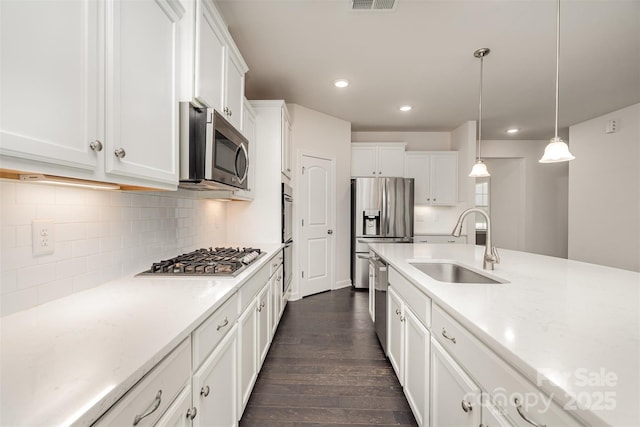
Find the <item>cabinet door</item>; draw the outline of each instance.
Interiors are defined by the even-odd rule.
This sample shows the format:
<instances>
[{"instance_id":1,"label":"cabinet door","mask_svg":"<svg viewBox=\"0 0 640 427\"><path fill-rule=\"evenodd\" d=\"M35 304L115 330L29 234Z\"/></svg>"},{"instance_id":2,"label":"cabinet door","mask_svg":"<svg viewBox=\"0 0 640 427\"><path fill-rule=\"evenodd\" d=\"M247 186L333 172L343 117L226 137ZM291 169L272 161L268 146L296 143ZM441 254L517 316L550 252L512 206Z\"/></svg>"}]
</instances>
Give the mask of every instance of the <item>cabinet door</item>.
<instances>
[{"instance_id":1,"label":"cabinet door","mask_svg":"<svg viewBox=\"0 0 640 427\"><path fill-rule=\"evenodd\" d=\"M411 310L405 307L404 313L405 319L404 376L404 391L408 401L412 409L418 425L424 426L429 424L429 383L430 349L430 334Z\"/></svg>"},{"instance_id":2,"label":"cabinet door","mask_svg":"<svg viewBox=\"0 0 640 427\"><path fill-rule=\"evenodd\" d=\"M386 177L404 177L404 164L405 150L403 145L399 147L392 147L382 146L378 148L378 175Z\"/></svg>"},{"instance_id":3,"label":"cabinet door","mask_svg":"<svg viewBox=\"0 0 640 427\"><path fill-rule=\"evenodd\" d=\"M375 322L375 268L373 264L369 263L369 293L368 297L369 301L369 311L371 320Z\"/></svg>"},{"instance_id":4,"label":"cabinet door","mask_svg":"<svg viewBox=\"0 0 640 427\"><path fill-rule=\"evenodd\" d=\"M358 177L369 177L378 176L377 159L378 154L376 147L368 146L362 147L352 143L351 154L351 176Z\"/></svg>"},{"instance_id":5,"label":"cabinet door","mask_svg":"<svg viewBox=\"0 0 640 427\"><path fill-rule=\"evenodd\" d=\"M106 172L114 174L140 178L166 183L177 184L178 178L177 86L177 23L184 11L178 0L168 0L161 2L153 0L125 1L109 0L106 4L107 16L106 35L107 39L106 76ZM144 22L144 32L140 29Z\"/></svg>"},{"instance_id":6,"label":"cabinet door","mask_svg":"<svg viewBox=\"0 0 640 427\"><path fill-rule=\"evenodd\" d=\"M404 373L403 368L404 356L403 352L404 348L404 340L403 325L404 321L403 304L400 298L390 286L387 293L388 297L387 306L387 350L389 359L401 384L404 385Z\"/></svg>"},{"instance_id":7,"label":"cabinet door","mask_svg":"<svg viewBox=\"0 0 640 427\"><path fill-rule=\"evenodd\" d=\"M444 153L442 154L433 154L431 157L431 203L435 205L455 205L458 200L458 183L457 181L458 173L457 169L458 159L457 153Z\"/></svg>"},{"instance_id":8,"label":"cabinet door","mask_svg":"<svg viewBox=\"0 0 640 427\"><path fill-rule=\"evenodd\" d=\"M270 312L271 324L271 338L273 337L277 328L282 312L283 304L282 306L283 288L283 266L280 265L272 278L271 299L272 304Z\"/></svg>"},{"instance_id":9,"label":"cabinet door","mask_svg":"<svg viewBox=\"0 0 640 427\"><path fill-rule=\"evenodd\" d=\"M239 394L238 405L239 403L238 414L242 413L250 396L257 374L257 370L258 366L257 361L257 312L255 303L250 305L240 317L238 323L238 341L239 345L238 354L239 365L238 370L238 386Z\"/></svg>"},{"instance_id":10,"label":"cabinet door","mask_svg":"<svg viewBox=\"0 0 640 427\"><path fill-rule=\"evenodd\" d=\"M228 53L227 62L226 85L225 90L225 106L227 109L226 119L239 130L242 124L244 89L244 72L239 60L235 56L230 49L227 49Z\"/></svg>"},{"instance_id":11,"label":"cabinet door","mask_svg":"<svg viewBox=\"0 0 640 427\"><path fill-rule=\"evenodd\" d=\"M203 104L222 112L223 108L224 74L225 67L226 49L223 33L219 29L219 24L215 17L211 0L196 0L195 68L194 98Z\"/></svg>"},{"instance_id":12,"label":"cabinet door","mask_svg":"<svg viewBox=\"0 0 640 427\"><path fill-rule=\"evenodd\" d=\"M461 368L433 338L431 338L431 413L432 425L440 427L461 427L465 426L476 427L481 423L481 393L478 387L464 372Z\"/></svg>"},{"instance_id":13,"label":"cabinet door","mask_svg":"<svg viewBox=\"0 0 640 427\"><path fill-rule=\"evenodd\" d=\"M265 358L269 348L271 334L270 333L271 330L269 313L271 309L270 296L271 287L268 285L262 289L257 298L257 308L258 312L257 317L258 339L258 366L261 366Z\"/></svg>"},{"instance_id":14,"label":"cabinet door","mask_svg":"<svg viewBox=\"0 0 640 427\"><path fill-rule=\"evenodd\" d=\"M236 381L237 363L237 327L235 326L194 375L192 383L193 387L194 405L197 410L197 414L193 421L195 427L203 426L210 427L224 427L235 426L237 422L237 385Z\"/></svg>"},{"instance_id":15,"label":"cabinet door","mask_svg":"<svg viewBox=\"0 0 640 427\"><path fill-rule=\"evenodd\" d=\"M182 391L155 425L155 427L188 427L192 425L192 421L197 415L197 410L192 405L192 391L190 383Z\"/></svg>"},{"instance_id":16,"label":"cabinet door","mask_svg":"<svg viewBox=\"0 0 640 427\"><path fill-rule=\"evenodd\" d=\"M428 154L420 153L407 153L405 157L405 177L410 178L414 178L414 205L425 205L430 204L431 200L430 189L430 157Z\"/></svg>"},{"instance_id":17,"label":"cabinet door","mask_svg":"<svg viewBox=\"0 0 640 427\"><path fill-rule=\"evenodd\" d=\"M283 109L282 129L281 166L281 171L287 178L291 178L291 154L292 132L292 127L288 116Z\"/></svg>"},{"instance_id":18,"label":"cabinet door","mask_svg":"<svg viewBox=\"0 0 640 427\"><path fill-rule=\"evenodd\" d=\"M97 154L90 149L90 143L98 137L98 105L99 101L98 64L99 43L98 36L98 4L95 0L55 1L0 1L0 34L2 57L0 64L0 85L2 92L0 99L0 154L86 169L94 169L97 164Z\"/></svg>"}]
</instances>

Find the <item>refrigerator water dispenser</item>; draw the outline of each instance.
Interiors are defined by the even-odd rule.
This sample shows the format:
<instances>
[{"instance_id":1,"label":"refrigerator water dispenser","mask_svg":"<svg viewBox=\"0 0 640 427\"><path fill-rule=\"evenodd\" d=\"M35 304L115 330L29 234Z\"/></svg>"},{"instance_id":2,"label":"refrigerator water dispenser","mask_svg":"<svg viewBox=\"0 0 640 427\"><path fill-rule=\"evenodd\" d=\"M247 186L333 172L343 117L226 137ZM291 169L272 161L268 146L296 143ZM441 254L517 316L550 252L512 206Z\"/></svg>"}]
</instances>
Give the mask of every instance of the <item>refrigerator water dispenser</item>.
<instances>
[{"instance_id":1,"label":"refrigerator water dispenser","mask_svg":"<svg viewBox=\"0 0 640 427\"><path fill-rule=\"evenodd\" d=\"M363 222L364 226L363 235L366 236L377 236L380 231L380 210L363 210Z\"/></svg>"}]
</instances>

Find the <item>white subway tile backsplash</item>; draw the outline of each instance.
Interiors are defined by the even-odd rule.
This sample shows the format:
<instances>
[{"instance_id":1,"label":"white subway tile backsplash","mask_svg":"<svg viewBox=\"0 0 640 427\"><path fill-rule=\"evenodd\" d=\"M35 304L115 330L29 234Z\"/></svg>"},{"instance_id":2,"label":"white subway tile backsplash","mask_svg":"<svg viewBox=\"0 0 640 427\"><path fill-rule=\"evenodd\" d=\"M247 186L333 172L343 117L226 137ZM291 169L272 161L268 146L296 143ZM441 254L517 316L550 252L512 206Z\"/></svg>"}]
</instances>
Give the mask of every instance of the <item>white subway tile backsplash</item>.
<instances>
[{"instance_id":1,"label":"white subway tile backsplash","mask_svg":"<svg viewBox=\"0 0 640 427\"><path fill-rule=\"evenodd\" d=\"M17 274L17 284L19 289L24 289L29 288L46 283L56 278L56 263L49 263L46 264L31 266L18 269Z\"/></svg>"},{"instance_id":2,"label":"white subway tile backsplash","mask_svg":"<svg viewBox=\"0 0 640 427\"><path fill-rule=\"evenodd\" d=\"M156 193L112 192L59 187L0 180L0 229L1 235L0 258L0 315L4 316L99 285L107 281L146 270L152 262L198 248L218 245L226 242L226 203L180 197L178 193ZM31 223L33 219L52 219L56 229L55 254L36 257L32 256Z\"/></svg>"}]
</instances>

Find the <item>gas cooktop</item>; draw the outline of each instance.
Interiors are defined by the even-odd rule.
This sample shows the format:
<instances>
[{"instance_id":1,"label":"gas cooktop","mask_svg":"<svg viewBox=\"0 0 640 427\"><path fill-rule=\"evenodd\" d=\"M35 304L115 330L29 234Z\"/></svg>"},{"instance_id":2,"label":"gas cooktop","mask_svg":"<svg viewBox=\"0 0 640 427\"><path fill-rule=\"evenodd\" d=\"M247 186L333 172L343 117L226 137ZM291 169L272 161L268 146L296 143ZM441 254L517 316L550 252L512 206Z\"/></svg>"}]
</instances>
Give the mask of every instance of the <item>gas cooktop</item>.
<instances>
[{"instance_id":1,"label":"gas cooktop","mask_svg":"<svg viewBox=\"0 0 640 427\"><path fill-rule=\"evenodd\" d=\"M140 273L137 275L168 276L235 276L241 272L250 264L265 254L260 249L250 248L246 248L218 247L214 248L210 247L209 249L200 249L163 261L153 263L150 269Z\"/></svg>"}]
</instances>

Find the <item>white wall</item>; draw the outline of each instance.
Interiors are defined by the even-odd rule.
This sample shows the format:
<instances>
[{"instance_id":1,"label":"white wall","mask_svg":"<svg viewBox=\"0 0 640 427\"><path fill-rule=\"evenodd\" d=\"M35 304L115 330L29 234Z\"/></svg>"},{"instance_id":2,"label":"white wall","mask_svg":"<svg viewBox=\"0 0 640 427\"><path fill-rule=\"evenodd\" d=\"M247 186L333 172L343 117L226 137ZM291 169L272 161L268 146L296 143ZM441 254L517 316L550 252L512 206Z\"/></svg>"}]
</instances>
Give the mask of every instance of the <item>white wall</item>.
<instances>
[{"instance_id":1,"label":"white wall","mask_svg":"<svg viewBox=\"0 0 640 427\"><path fill-rule=\"evenodd\" d=\"M77 189L0 180L0 222L1 230L0 263L0 315L4 316L22 310L93 287L113 279L147 270L153 262L201 247L226 243L226 203L210 200L192 200L174 192L148 194ZM52 219L55 227L55 253L51 255L32 257L31 222L35 219Z\"/></svg>"},{"instance_id":2,"label":"white wall","mask_svg":"<svg viewBox=\"0 0 640 427\"><path fill-rule=\"evenodd\" d=\"M468 177L469 172L475 162L476 148L476 121L469 121L456 128L451 134L451 150L458 151L458 196L460 203L452 212L455 216L451 230L455 224L460 213L464 210L471 207L475 207L475 179ZM473 215L469 215L465 221L463 229L463 234L467 234L467 243L475 244L475 224Z\"/></svg>"},{"instance_id":3,"label":"white wall","mask_svg":"<svg viewBox=\"0 0 640 427\"><path fill-rule=\"evenodd\" d=\"M499 211L518 216L524 227L524 251L559 257L567 258L567 191L569 167L567 163L543 164L538 162L548 141L514 140L491 140L482 142L482 156L487 159L488 164L498 162L502 159L522 159L524 171L524 214L518 214L522 211L518 201L511 203L506 200L490 207L492 215L502 215ZM495 172L488 168L491 175L491 186L502 185L496 181L514 179L509 173L509 168L499 168ZM500 247L500 243L496 238L495 245Z\"/></svg>"},{"instance_id":4,"label":"white wall","mask_svg":"<svg viewBox=\"0 0 640 427\"><path fill-rule=\"evenodd\" d=\"M296 104L289 104L288 108L293 118L293 134L294 168L293 180L294 194L297 194L297 181L300 168L297 163L301 152L322 156L335 159L336 181L336 220L334 236L336 240L335 267L336 288L350 285L350 210L351 126L349 122L324 114ZM293 294L297 293L297 281L294 280ZM300 271L295 266L294 271ZM297 212L293 215L297 218Z\"/></svg>"},{"instance_id":5,"label":"white wall","mask_svg":"<svg viewBox=\"0 0 640 427\"><path fill-rule=\"evenodd\" d=\"M636 271L640 271L640 103L570 127L570 151L577 158L569 163L569 211L568 250L569 258L594 263ZM617 132L605 134L605 123L613 119L617 121Z\"/></svg>"},{"instance_id":6,"label":"white wall","mask_svg":"<svg viewBox=\"0 0 640 427\"><path fill-rule=\"evenodd\" d=\"M525 243L525 233L526 225L524 220L526 207L525 164L525 158L483 158L491 174L490 181L490 216L492 224L492 245L502 248L522 251L526 250Z\"/></svg>"},{"instance_id":7,"label":"white wall","mask_svg":"<svg viewBox=\"0 0 640 427\"><path fill-rule=\"evenodd\" d=\"M451 149L451 132L351 132L351 142L403 142L407 143L406 151L447 151Z\"/></svg>"}]
</instances>

